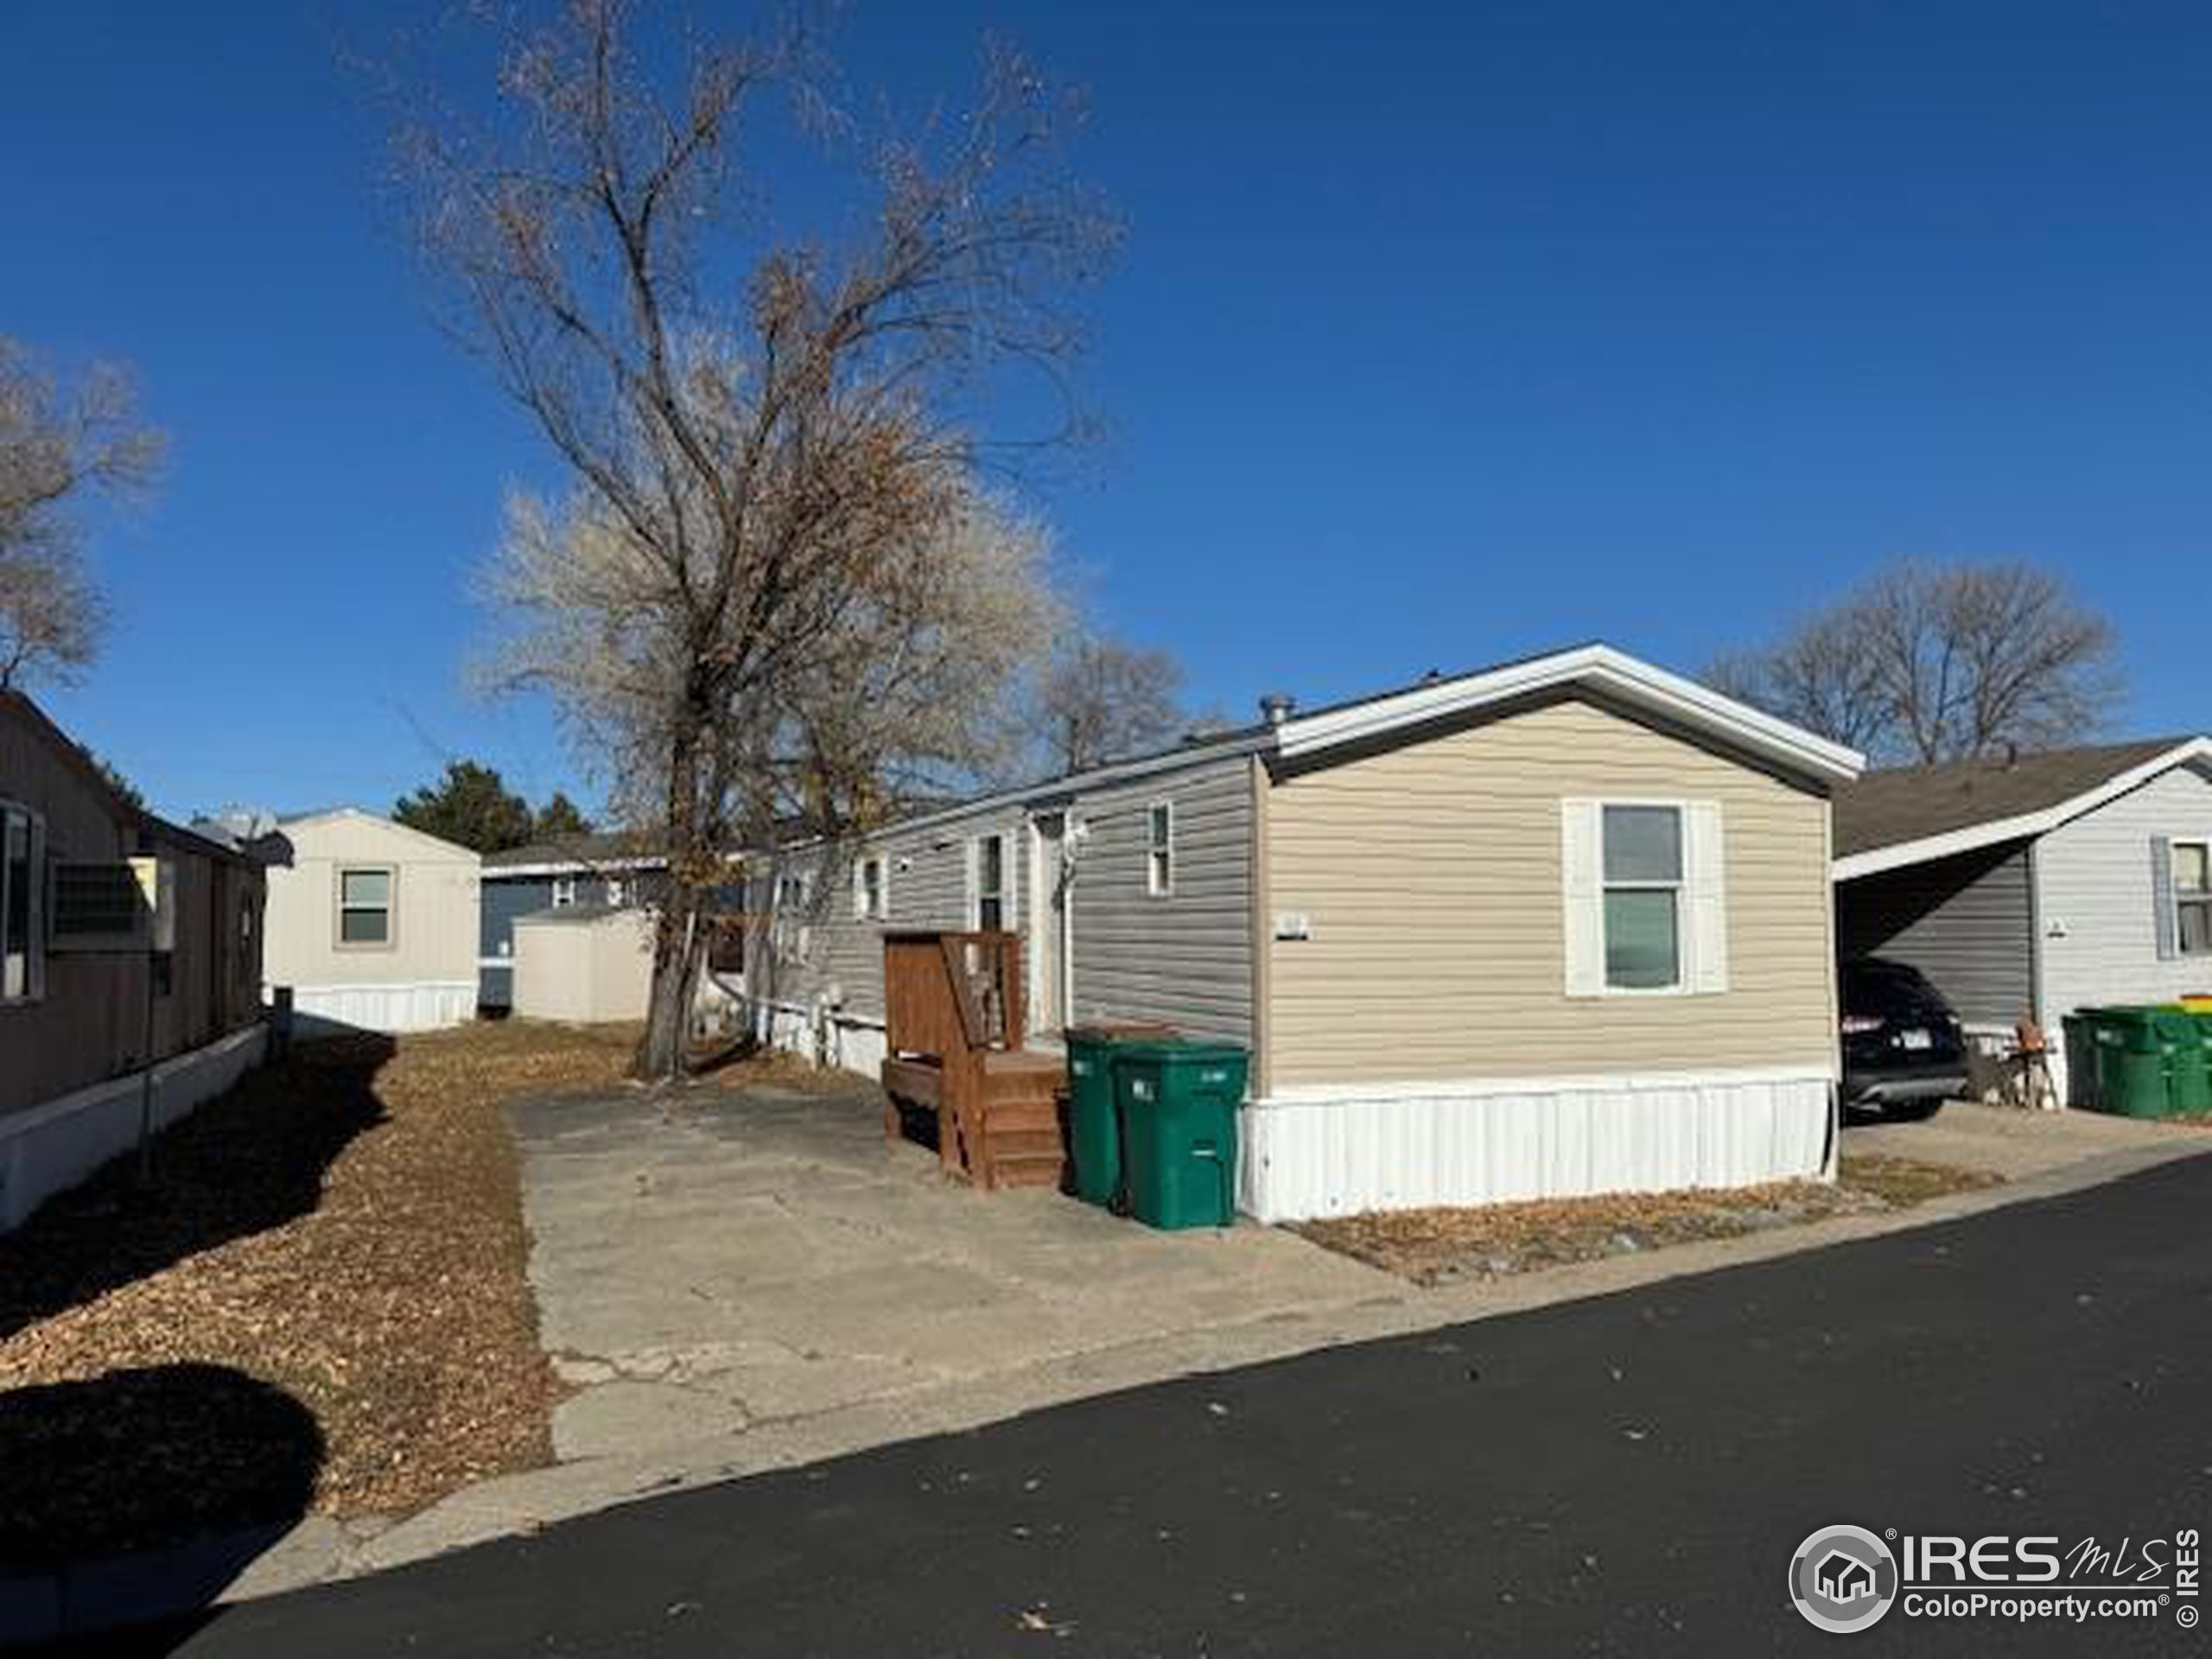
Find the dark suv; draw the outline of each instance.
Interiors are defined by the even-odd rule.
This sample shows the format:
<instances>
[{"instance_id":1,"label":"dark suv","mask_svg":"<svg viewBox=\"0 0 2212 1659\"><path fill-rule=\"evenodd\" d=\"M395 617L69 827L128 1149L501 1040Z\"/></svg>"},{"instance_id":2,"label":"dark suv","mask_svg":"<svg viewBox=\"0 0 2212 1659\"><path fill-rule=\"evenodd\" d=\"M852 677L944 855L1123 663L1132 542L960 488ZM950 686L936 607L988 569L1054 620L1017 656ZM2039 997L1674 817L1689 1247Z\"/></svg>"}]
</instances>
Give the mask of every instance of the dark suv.
<instances>
[{"instance_id":1,"label":"dark suv","mask_svg":"<svg viewBox=\"0 0 2212 1659\"><path fill-rule=\"evenodd\" d=\"M1875 957L1846 963L1842 969L1840 1039L1846 1108L1878 1112L1890 1118L1924 1118L1935 1115L1945 1100L1965 1096L1968 1086L1968 1061L1964 1033L1952 1007L1924 976L1910 966Z\"/></svg>"}]
</instances>

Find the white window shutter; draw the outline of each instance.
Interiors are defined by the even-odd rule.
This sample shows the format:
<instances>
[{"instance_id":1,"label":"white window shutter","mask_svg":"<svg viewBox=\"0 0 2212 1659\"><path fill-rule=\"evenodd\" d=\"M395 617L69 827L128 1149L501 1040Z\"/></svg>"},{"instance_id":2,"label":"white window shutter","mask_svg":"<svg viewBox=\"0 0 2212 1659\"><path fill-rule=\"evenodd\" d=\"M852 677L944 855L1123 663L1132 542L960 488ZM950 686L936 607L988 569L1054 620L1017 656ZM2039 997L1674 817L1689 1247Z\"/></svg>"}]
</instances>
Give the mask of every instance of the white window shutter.
<instances>
[{"instance_id":1,"label":"white window shutter","mask_svg":"<svg viewBox=\"0 0 2212 1659\"><path fill-rule=\"evenodd\" d=\"M1567 798L1561 801L1562 889L1565 955L1565 993L1570 996L1598 996L1604 992L1604 937L1601 872L1601 817L1599 804L1594 800Z\"/></svg>"},{"instance_id":2,"label":"white window shutter","mask_svg":"<svg viewBox=\"0 0 2212 1659\"><path fill-rule=\"evenodd\" d=\"M1688 988L1696 994L1719 994L1728 989L1729 979L1724 824L1721 805L1713 802L1693 802L1686 806Z\"/></svg>"},{"instance_id":3,"label":"white window shutter","mask_svg":"<svg viewBox=\"0 0 2212 1659\"><path fill-rule=\"evenodd\" d=\"M855 858L850 865L852 914L855 919L864 919L867 914L865 869L867 860L864 854Z\"/></svg>"},{"instance_id":4,"label":"white window shutter","mask_svg":"<svg viewBox=\"0 0 2212 1659\"><path fill-rule=\"evenodd\" d=\"M971 836L964 842L964 926L972 931L980 926L980 842Z\"/></svg>"}]
</instances>

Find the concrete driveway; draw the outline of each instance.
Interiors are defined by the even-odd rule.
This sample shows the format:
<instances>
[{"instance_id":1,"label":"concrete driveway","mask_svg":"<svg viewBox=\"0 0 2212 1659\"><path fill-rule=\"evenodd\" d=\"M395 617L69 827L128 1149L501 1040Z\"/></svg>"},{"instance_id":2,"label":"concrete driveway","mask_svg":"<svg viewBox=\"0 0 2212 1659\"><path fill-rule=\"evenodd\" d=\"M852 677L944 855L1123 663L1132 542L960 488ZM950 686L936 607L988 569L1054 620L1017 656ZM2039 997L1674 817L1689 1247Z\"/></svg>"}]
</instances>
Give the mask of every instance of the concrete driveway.
<instances>
[{"instance_id":1,"label":"concrete driveway","mask_svg":"<svg viewBox=\"0 0 2212 1659\"><path fill-rule=\"evenodd\" d=\"M1292 1321L1407 1293L1402 1282L1270 1228L1164 1235L1048 1192L979 1193L945 1181L931 1153L886 1142L876 1096L700 1088L677 1094L534 1103L516 1109L543 1339L560 1373L578 1389L556 1413L556 1450L562 1461L652 1452L869 1402L976 1388L1049 1363L1259 1322Z\"/></svg>"},{"instance_id":2,"label":"concrete driveway","mask_svg":"<svg viewBox=\"0 0 2212 1659\"><path fill-rule=\"evenodd\" d=\"M1874 1153L1990 1173L2010 1182L2093 1164L2108 1157L2130 1158L2149 1148L2171 1147L2177 1153L2212 1147L2212 1128L2079 1111L2032 1112L1972 1102L1952 1102L1929 1121L1846 1125L1843 1150Z\"/></svg>"}]
</instances>

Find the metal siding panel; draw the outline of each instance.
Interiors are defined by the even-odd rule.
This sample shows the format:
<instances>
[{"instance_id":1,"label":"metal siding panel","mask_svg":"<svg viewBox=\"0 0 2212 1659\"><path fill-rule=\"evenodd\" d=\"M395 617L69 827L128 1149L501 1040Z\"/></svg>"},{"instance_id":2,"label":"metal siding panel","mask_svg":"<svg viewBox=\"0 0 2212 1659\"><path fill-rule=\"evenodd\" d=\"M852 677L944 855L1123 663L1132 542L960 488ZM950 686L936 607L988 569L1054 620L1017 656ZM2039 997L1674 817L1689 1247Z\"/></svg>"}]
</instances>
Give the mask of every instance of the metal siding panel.
<instances>
[{"instance_id":1,"label":"metal siding panel","mask_svg":"<svg viewBox=\"0 0 2212 1659\"><path fill-rule=\"evenodd\" d=\"M2032 913L2027 843L2018 842L1885 873L1839 885L1836 898L1840 950L1845 960L1875 955L1907 963L1926 975L1968 1023L2008 1026L2034 1007Z\"/></svg>"}]
</instances>

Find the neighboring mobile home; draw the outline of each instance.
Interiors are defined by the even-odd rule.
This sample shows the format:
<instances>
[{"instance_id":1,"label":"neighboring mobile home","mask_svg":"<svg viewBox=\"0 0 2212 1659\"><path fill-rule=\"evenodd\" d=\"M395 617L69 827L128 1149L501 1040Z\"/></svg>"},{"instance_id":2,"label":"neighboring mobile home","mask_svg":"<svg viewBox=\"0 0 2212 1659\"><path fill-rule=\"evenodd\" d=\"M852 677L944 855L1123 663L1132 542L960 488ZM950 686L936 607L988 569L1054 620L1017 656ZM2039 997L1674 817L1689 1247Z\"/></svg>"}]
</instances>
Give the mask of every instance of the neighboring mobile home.
<instances>
[{"instance_id":1,"label":"neighboring mobile home","mask_svg":"<svg viewBox=\"0 0 2212 1659\"><path fill-rule=\"evenodd\" d=\"M598 834L525 846L485 855L481 863L479 1005L489 1012L506 1010L515 1001L514 924L518 918L543 911L576 906L634 907L652 901L665 879L666 856L645 851L636 837L614 834Z\"/></svg>"},{"instance_id":2,"label":"neighboring mobile home","mask_svg":"<svg viewBox=\"0 0 2212 1659\"><path fill-rule=\"evenodd\" d=\"M883 1059L881 933L887 929L1006 927L1024 936L1032 1027L1142 1019L1249 1044L1255 1054L1239 1175L1243 1207L1268 1221L1395 1207L1817 1177L1830 1160L1838 1051L1828 881L1829 789L1858 774L1853 753L1599 645L1553 654L1306 714L1270 698L1262 724L900 823L849 852L790 849L758 878L747 907L766 918L747 974L760 1030L776 1042L867 1071Z\"/></svg>"},{"instance_id":3,"label":"neighboring mobile home","mask_svg":"<svg viewBox=\"0 0 2212 1659\"><path fill-rule=\"evenodd\" d=\"M2050 1034L2063 1098L2064 1064L2057 1039L2063 1016L2086 1005L2162 1001L2212 988L2212 739L2162 738L1938 766L1875 772L1837 791L1835 879L1839 938L1845 957L1884 957L1916 966L1942 990L1990 1052L2002 1048L2019 1020L2031 1018Z\"/></svg>"},{"instance_id":4,"label":"neighboring mobile home","mask_svg":"<svg viewBox=\"0 0 2212 1659\"><path fill-rule=\"evenodd\" d=\"M146 813L119 796L89 758L24 696L0 690L0 1230L17 1224L41 1202L230 1085L263 1056L260 992L264 878L259 860Z\"/></svg>"},{"instance_id":5,"label":"neighboring mobile home","mask_svg":"<svg viewBox=\"0 0 2212 1659\"><path fill-rule=\"evenodd\" d=\"M478 995L480 858L470 850L358 809L346 807L280 820L277 830L290 846L290 866L270 871L265 976L271 987L289 987L302 1030L353 1028L397 1033L449 1027L473 1018Z\"/></svg>"}]
</instances>

